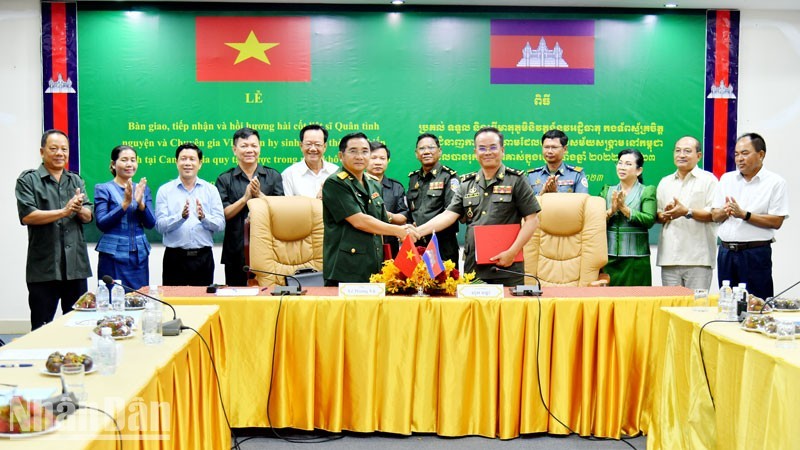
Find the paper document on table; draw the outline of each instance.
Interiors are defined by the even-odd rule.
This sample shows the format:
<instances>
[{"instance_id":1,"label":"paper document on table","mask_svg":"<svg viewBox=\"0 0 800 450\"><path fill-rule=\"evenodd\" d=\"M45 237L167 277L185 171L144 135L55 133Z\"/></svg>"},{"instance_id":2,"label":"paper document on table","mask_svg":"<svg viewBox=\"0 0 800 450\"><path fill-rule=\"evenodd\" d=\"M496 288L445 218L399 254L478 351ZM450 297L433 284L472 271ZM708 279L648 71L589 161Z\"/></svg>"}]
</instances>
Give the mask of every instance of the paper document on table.
<instances>
[{"instance_id":1,"label":"paper document on table","mask_svg":"<svg viewBox=\"0 0 800 450\"><path fill-rule=\"evenodd\" d=\"M224 288L217 289L216 294L218 296L257 296L260 291L260 287L240 287L236 288L232 287Z\"/></svg>"},{"instance_id":2,"label":"paper document on table","mask_svg":"<svg viewBox=\"0 0 800 450\"><path fill-rule=\"evenodd\" d=\"M89 352L89 349L85 347L76 347L72 348L45 348L23 349L7 349L0 351L0 361L36 360L46 361L49 355L57 351L65 354L68 352L73 352L79 354L85 354Z\"/></svg>"}]
</instances>

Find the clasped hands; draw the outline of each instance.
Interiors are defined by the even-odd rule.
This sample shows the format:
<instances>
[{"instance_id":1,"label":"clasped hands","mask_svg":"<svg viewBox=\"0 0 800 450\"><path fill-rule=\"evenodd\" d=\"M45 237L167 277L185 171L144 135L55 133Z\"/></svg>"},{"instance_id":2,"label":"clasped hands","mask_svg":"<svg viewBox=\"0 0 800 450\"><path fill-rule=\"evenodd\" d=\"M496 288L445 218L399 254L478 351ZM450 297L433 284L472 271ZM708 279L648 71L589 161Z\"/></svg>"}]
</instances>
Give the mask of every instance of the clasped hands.
<instances>
[{"instance_id":1,"label":"clasped hands","mask_svg":"<svg viewBox=\"0 0 800 450\"><path fill-rule=\"evenodd\" d=\"M85 194L81 193L80 188L76 188L75 193L71 199L65 204L64 211L69 215L76 214L80 212L83 207L84 202L86 197Z\"/></svg>"},{"instance_id":2,"label":"clasped hands","mask_svg":"<svg viewBox=\"0 0 800 450\"><path fill-rule=\"evenodd\" d=\"M744 219L747 213L740 207L734 197L725 197L726 202L723 209L728 217L732 217L737 218Z\"/></svg>"},{"instance_id":3,"label":"clasped hands","mask_svg":"<svg viewBox=\"0 0 800 450\"><path fill-rule=\"evenodd\" d=\"M657 213L660 222L667 223L674 219L686 216L689 210L686 206L681 203L675 196L671 202L665 206L664 211Z\"/></svg>"},{"instance_id":4,"label":"clasped hands","mask_svg":"<svg viewBox=\"0 0 800 450\"><path fill-rule=\"evenodd\" d=\"M132 182L130 179L125 186L124 191L124 197L122 206L123 210L127 210L127 209L134 199L139 210L144 210L146 205L144 203L144 194L147 184L147 179L143 177L136 186L135 192L132 186Z\"/></svg>"},{"instance_id":5,"label":"clasped hands","mask_svg":"<svg viewBox=\"0 0 800 450\"><path fill-rule=\"evenodd\" d=\"M195 199L196 207L196 213L199 220L202 221L205 217L204 211L201 203L199 199ZM188 198L187 198L182 211L182 219L188 219L190 212L190 202Z\"/></svg>"},{"instance_id":6,"label":"clasped hands","mask_svg":"<svg viewBox=\"0 0 800 450\"><path fill-rule=\"evenodd\" d=\"M543 186L541 193L552 193L557 192L557 185L558 175L551 175L546 181Z\"/></svg>"},{"instance_id":7,"label":"clasped hands","mask_svg":"<svg viewBox=\"0 0 800 450\"><path fill-rule=\"evenodd\" d=\"M627 217L630 217L630 209L625 205L626 193L620 190L615 190L611 192L612 196L611 206L609 210L607 210L607 217L609 218L618 212L620 212Z\"/></svg>"}]
</instances>

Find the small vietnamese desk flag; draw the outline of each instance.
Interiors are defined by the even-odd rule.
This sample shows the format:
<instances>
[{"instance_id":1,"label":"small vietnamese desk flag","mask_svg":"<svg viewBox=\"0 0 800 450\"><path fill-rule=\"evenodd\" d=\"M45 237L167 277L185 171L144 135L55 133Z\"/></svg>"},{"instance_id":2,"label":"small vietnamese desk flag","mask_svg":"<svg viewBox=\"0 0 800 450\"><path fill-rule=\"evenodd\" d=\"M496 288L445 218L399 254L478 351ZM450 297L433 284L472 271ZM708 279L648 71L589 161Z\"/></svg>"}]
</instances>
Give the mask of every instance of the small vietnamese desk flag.
<instances>
[{"instance_id":1,"label":"small vietnamese desk flag","mask_svg":"<svg viewBox=\"0 0 800 450\"><path fill-rule=\"evenodd\" d=\"M196 17L196 81L251 81L308 82L311 78L311 29L309 17L224 17Z\"/></svg>"},{"instance_id":2,"label":"small vietnamese desk flag","mask_svg":"<svg viewBox=\"0 0 800 450\"><path fill-rule=\"evenodd\" d=\"M397 268L407 277L411 277L416 267L421 259L419 254L410 235L406 235L402 245L399 250L397 256L394 261Z\"/></svg>"},{"instance_id":3,"label":"small vietnamese desk flag","mask_svg":"<svg viewBox=\"0 0 800 450\"><path fill-rule=\"evenodd\" d=\"M434 231L430 241L422 257L422 258L426 265L431 278L434 278L444 271L444 264L441 257L439 249L438 240Z\"/></svg>"}]
</instances>

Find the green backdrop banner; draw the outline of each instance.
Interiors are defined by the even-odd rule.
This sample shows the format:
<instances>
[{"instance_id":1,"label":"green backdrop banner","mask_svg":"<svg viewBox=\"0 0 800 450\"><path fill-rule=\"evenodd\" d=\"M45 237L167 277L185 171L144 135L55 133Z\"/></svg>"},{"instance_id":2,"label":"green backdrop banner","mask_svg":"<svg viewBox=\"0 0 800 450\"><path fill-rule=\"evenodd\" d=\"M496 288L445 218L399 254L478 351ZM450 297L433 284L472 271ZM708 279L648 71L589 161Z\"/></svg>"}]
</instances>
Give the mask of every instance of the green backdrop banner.
<instances>
[{"instance_id":1,"label":"green backdrop banner","mask_svg":"<svg viewBox=\"0 0 800 450\"><path fill-rule=\"evenodd\" d=\"M472 148L473 133L483 125L500 127L506 138L506 165L524 170L543 165L539 138L547 129L560 128L571 137L566 162L585 168L593 195L605 184L616 184L616 153L630 146L645 154L645 183L654 184L673 169L671 149L676 139L687 134L703 138L705 16L702 11L677 14L548 12L437 12L269 11L177 11L148 8L137 11L93 10L92 4L80 3L78 13L78 45L80 84L81 173L92 196L94 184L109 180L109 151L122 142L137 148L140 159L138 176L146 176L153 191L177 175L173 154L179 142L194 141L204 150L204 164L199 176L210 181L236 163L231 150L231 134L242 125L259 129L262 138L261 162L280 171L301 158L297 131L308 123L322 123L331 131L326 158L336 163L338 139L350 131L363 131L372 139L385 141L393 153L387 175L407 184L407 173L417 167L414 150L417 134L430 131L441 138L444 162L463 174L477 169ZM525 68L521 72L547 75L536 84L498 79L492 70L521 71L513 67L513 52L523 59L523 48L502 48L524 41L537 50L543 37L549 58L557 41L567 64L580 52L580 63L565 70L592 70L591 81L581 83L558 84L557 68ZM239 63L246 74L228 71L245 44L279 44L260 50L277 72L255 73L267 63L252 55ZM292 42L293 51L280 54L276 51ZM292 25L280 27L281 19L290 20ZM204 81L248 79L267 81ZM285 34L267 36L271 29ZM590 24L594 36L585 36Z\"/></svg>"}]
</instances>

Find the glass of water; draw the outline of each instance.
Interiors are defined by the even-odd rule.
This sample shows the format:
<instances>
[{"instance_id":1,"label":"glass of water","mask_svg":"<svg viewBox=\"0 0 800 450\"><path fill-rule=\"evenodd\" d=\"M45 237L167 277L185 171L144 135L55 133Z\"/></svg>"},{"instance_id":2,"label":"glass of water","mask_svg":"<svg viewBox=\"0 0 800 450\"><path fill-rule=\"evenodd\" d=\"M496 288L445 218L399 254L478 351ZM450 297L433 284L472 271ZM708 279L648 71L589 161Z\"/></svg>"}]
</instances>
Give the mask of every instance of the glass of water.
<instances>
[{"instance_id":1,"label":"glass of water","mask_svg":"<svg viewBox=\"0 0 800 450\"><path fill-rule=\"evenodd\" d=\"M795 324L794 320L786 319L779 319L776 323L776 347L778 348L791 349L796 348L795 335Z\"/></svg>"},{"instance_id":2,"label":"glass of water","mask_svg":"<svg viewBox=\"0 0 800 450\"><path fill-rule=\"evenodd\" d=\"M693 306L695 311L701 311L706 312L709 305L708 291L705 289L694 289L694 301Z\"/></svg>"}]
</instances>

